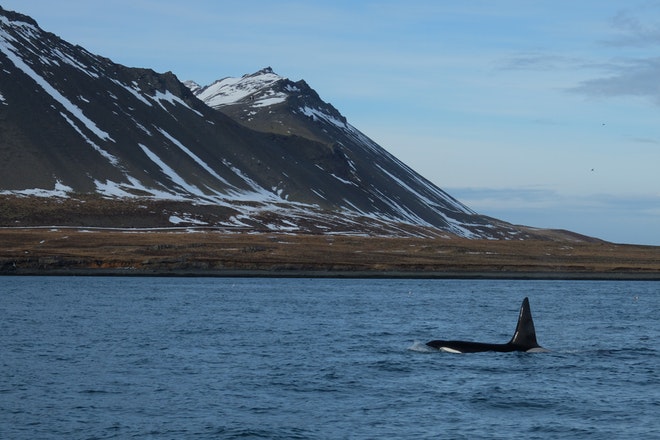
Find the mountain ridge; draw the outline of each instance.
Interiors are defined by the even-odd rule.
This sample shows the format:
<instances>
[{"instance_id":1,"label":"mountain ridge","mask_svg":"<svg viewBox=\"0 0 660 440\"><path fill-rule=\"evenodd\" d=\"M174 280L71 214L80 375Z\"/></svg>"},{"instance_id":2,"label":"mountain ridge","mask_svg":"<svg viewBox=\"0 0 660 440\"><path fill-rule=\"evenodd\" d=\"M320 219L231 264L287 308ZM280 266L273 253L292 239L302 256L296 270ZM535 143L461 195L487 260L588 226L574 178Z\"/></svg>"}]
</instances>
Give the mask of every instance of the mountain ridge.
<instances>
[{"instance_id":1,"label":"mountain ridge","mask_svg":"<svg viewBox=\"0 0 660 440\"><path fill-rule=\"evenodd\" d=\"M279 231L300 233L456 236L471 238L516 239L538 236L538 232L477 214L400 161L353 126L303 80L293 82L274 73L270 67L239 78L224 78L204 87L180 80L171 72L159 73L147 68L129 68L73 45L40 28L32 18L0 8L0 195L8 207L10 198L44 197L51 212L58 211L67 225L95 220L123 225L122 218L101 218L103 200L107 206L145 206L163 213L144 216L160 225L163 218L177 226L202 225L230 230ZM19 226L44 218L38 203L27 202L22 216L9 212L0 217L0 225ZM96 206L94 216L85 216L91 205Z\"/></svg>"}]
</instances>

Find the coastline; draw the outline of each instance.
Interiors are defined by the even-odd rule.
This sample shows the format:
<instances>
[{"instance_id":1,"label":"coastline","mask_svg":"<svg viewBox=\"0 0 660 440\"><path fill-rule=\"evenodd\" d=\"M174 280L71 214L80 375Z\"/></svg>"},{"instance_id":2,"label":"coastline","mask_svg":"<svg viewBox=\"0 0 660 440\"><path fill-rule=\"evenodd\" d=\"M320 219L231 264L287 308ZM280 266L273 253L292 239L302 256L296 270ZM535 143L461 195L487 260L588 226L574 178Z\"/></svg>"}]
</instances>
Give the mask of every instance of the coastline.
<instances>
[{"instance_id":1,"label":"coastline","mask_svg":"<svg viewBox=\"0 0 660 440\"><path fill-rule=\"evenodd\" d=\"M493 280L547 280L596 281L660 281L660 273L614 272L609 273L589 272L471 272L463 271L441 272L363 271L265 270L185 270L151 271L124 269L66 269L26 270L21 269L14 271L0 271L0 277L47 276L68 277L149 277L208 278L308 278L331 279L440 279Z\"/></svg>"},{"instance_id":2,"label":"coastline","mask_svg":"<svg viewBox=\"0 0 660 440\"><path fill-rule=\"evenodd\" d=\"M0 229L0 275L212 277L377 278L587 280L660 280L660 247L616 244L599 241L561 240L477 240L457 238L417 238L259 233L229 233L221 231L191 231L184 228L162 231L66 229L40 228Z\"/></svg>"}]
</instances>

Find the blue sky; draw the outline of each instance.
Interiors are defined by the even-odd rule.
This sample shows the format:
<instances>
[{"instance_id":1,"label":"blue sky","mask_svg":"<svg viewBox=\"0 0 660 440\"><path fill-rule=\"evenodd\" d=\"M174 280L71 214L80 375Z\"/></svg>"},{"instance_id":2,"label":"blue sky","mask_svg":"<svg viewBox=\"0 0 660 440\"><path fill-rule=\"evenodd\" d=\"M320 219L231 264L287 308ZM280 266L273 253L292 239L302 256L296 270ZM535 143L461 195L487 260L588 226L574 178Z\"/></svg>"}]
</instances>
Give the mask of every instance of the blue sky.
<instances>
[{"instance_id":1,"label":"blue sky","mask_svg":"<svg viewBox=\"0 0 660 440\"><path fill-rule=\"evenodd\" d=\"M634 0L539 0L279 1L61 0L0 0L0 6L33 16L44 29L124 65L174 72L181 80L191 79L203 85L225 76L240 76L270 65L277 73L293 80L305 79L315 90L348 118L349 122L440 187L479 212L517 224L566 229L616 242L660 245L660 1Z\"/></svg>"}]
</instances>

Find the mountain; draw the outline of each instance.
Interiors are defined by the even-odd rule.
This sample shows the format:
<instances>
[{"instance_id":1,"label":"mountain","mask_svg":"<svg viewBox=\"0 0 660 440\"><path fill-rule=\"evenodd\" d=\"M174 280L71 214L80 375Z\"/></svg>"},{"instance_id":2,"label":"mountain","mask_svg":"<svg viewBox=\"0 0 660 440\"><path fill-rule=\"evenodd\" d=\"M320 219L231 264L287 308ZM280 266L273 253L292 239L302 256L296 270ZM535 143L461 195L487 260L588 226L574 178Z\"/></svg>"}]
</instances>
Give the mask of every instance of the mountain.
<instances>
[{"instance_id":1,"label":"mountain","mask_svg":"<svg viewBox=\"0 0 660 440\"><path fill-rule=\"evenodd\" d=\"M150 69L126 67L67 42L41 29L31 17L0 9L0 226L66 224L92 226L206 226L234 230L390 235L455 236L475 238L533 238L538 232L477 214L401 162L354 127L334 108L303 81L293 82L274 73L270 68L239 78L226 78L203 88L192 82L181 83L172 72L160 74Z\"/></svg>"}]
</instances>

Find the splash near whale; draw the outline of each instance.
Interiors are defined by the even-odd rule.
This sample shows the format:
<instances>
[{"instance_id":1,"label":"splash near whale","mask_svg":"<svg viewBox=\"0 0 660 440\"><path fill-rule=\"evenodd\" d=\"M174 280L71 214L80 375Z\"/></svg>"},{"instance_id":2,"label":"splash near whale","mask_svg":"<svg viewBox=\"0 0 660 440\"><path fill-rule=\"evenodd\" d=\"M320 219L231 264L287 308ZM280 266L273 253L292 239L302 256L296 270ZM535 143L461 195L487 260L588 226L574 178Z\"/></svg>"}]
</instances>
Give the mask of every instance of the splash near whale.
<instances>
[{"instance_id":1,"label":"splash near whale","mask_svg":"<svg viewBox=\"0 0 660 440\"><path fill-rule=\"evenodd\" d=\"M547 352L547 350L538 344L528 298L526 296L522 303L519 314L517 325L513 336L509 342L504 344L497 344L467 341L449 340L433 340L426 343L427 346L446 352L457 353L469 353L493 351L496 352Z\"/></svg>"}]
</instances>

